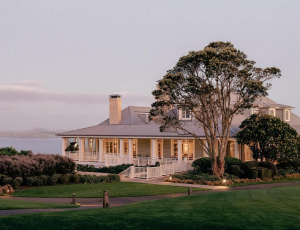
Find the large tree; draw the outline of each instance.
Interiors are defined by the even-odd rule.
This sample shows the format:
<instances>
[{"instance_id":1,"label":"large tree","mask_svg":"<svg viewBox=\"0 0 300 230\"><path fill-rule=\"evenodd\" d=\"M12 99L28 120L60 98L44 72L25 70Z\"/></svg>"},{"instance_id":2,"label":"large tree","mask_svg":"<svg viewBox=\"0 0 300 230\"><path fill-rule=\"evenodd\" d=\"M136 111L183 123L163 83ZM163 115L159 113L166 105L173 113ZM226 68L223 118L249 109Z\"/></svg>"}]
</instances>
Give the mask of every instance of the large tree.
<instances>
[{"instance_id":1,"label":"large tree","mask_svg":"<svg viewBox=\"0 0 300 230\"><path fill-rule=\"evenodd\" d=\"M174 68L168 71L166 75L158 82L157 90L153 91L156 101L152 106L151 117L161 124L161 131L170 130L177 132L181 130L192 135L212 160L212 171L216 175L220 177L224 174L224 158L233 118L236 114L240 113L246 108L250 108L256 98L267 95L267 91L271 85L265 82L281 75L280 70L274 67L262 69L254 66L255 62L247 59L246 54L236 48L229 42L212 42L202 50L198 51L191 51L188 55L181 57ZM190 111L193 117L193 121L196 126L204 130L207 146L200 141L201 137L188 129L185 122L179 119L175 112L178 108Z\"/></svg>"},{"instance_id":2,"label":"large tree","mask_svg":"<svg viewBox=\"0 0 300 230\"><path fill-rule=\"evenodd\" d=\"M254 114L249 117L242 122L240 126L240 130L237 135L237 139L239 143L247 144L250 148L253 153L254 159L269 160L273 162L277 160L284 161L295 160L298 156L298 142L297 131L294 129L287 123L283 121L279 118L265 114L259 114Z\"/></svg>"}]
</instances>

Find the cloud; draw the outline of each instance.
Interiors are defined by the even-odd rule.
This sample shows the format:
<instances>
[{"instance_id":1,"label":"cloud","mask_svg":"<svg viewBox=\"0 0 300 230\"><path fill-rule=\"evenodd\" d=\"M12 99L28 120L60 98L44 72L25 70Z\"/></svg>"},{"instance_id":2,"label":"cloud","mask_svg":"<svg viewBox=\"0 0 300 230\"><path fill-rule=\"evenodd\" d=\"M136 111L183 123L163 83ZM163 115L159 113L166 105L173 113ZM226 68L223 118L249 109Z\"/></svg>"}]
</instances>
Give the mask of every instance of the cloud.
<instances>
[{"instance_id":1,"label":"cloud","mask_svg":"<svg viewBox=\"0 0 300 230\"><path fill-rule=\"evenodd\" d=\"M93 93L75 93L59 92L51 91L43 89L40 83L35 81L25 80L18 83L14 85L0 85L0 102L33 102L50 101L67 103L84 104L104 104L108 103L109 94ZM127 104L133 105L137 103L142 105L148 104L148 107L153 101L153 97L150 95L140 95L134 94L127 92L115 92L122 95L123 101Z\"/></svg>"}]
</instances>

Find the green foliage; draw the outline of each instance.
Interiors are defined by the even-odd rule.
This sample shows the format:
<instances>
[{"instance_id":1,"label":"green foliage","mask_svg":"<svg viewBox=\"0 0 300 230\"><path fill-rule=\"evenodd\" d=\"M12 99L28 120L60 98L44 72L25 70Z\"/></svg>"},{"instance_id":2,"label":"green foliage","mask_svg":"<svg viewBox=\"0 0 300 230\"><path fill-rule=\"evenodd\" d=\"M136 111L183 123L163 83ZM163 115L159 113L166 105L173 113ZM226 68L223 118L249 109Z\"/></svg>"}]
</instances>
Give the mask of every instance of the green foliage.
<instances>
[{"instance_id":1,"label":"green foliage","mask_svg":"<svg viewBox=\"0 0 300 230\"><path fill-rule=\"evenodd\" d=\"M0 184L4 185L8 184L12 185L13 179L12 177L5 177L2 179L2 183Z\"/></svg>"},{"instance_id":2,"label":"green foliage","mask_svg":"<svg viewBox=\"0 0 300 230\"><path fill-rule=\"evenodd\" d=\"M61 179L61 183L64 184L68 184L70 182L72 175L70 174L65 174L63 175L62 175Z\"/></svg>"},{"instance_id":3,"label":"green foliage","mask_svg":"<svg viewBox=\"0 0 300 230\"><path fill-rule=\"evenodd\" d=\"M248 178L252 179L256 179L258 176L258 170L254 169L253 169L251 170L250 171L250 177Z\"/></svg>"},{"instance_id":4,"label":"green foliage","mask_svg":"<svg viewBox=\"0 0 300 230\"><path fill-rule=\"evenodd\" d=\"M232 119L237 113L241 113L245 109L251 107L253 102L260 96L266 96L269 85L265 82L275 77L280 77L281 73L279 69L274 67L262 69L254 66L255 62L247 59L247 55L233 46L230 42L222 42L220 41L211 43L202 50L189 52L187 55L180 58L175 67L167 72L163 79L159 80L157 89L151 93L155 96L156 102L152 104L153 109L150 112L150 119L153 119L160 124L160 131L170 130L179 131L195 135L194 130L189 130L176 114L178 108L191 111L195 121L195 125L200 128L207 127L204 131L206 136L211 140L212 146L219 139L220 142L227 144L228 138L226 134L230 131ZM224 145L216 151L215 145L209 149L208 155L213 159L220 158L219 161L213 161L213 173L219 176L223 174L223 155L226 150Z\"/></svg>"},{"instance_id":5,"label":"green foliage","mask_svg":"<svg viewBox=\"0 0 300 230\"><path fill-rule=\"evenodd\" d=\"M262 167L272 170L272 176L276 176L278 173L276 165L274 163L270 162L262 161L264 162L259 162L258 166L261 167Z\"/></svg>"},{"instance_id":6,"label":"green foliage","mask_svg":"<svg viewBox=\"0 0 300 230\"><path fill-rule=\"evenodd\" d=\"M226 169L233 165L236 165L241 166L242 162L240 159L232 157L226 157L224 158L225 160L225 172L226 170Z\"/></svg>"},{"instance_id":7,"label":"green foliage","mask_svg":"<svg viewBox=\"0 0 300 230\"><path fill-rule=\"evenodd\" d=\"M73 152L74 151L78 151L79 149L77 142L70 142L69 145L65 150L65 151L69 151Z\"/></svg>"},{"instance_id":8,"label":"green foliage","mask_svg":"<svg viewBox=\"0 0 300 230\"><path fill-rule=\"evenodd\" d=\"M23 180L21 177L17 177L13 179L12 184L11 184L14 189L18 189L21 184L22 184Z\"/></svg>"},{"instance_id":9,"label":"green foliage","mask_svg":"<svg viewBox=\"0 0 300 230\"><path fill-rule=\"evenodd\" d=\"M12 147L3 147L5 148L0 148L0 156L3 155L1 156L7 155L9 156L22 155L26 156L32 154L32 151L30 150L22 150L19 152L15 149Z\"/></svg>"},{"instance_id":10,"label":"green foliage","mask_svg":"<svg viewBox=\"0 0 300 230\"><path fill-rule=\"evenodd\" d=\"M198 173L210 173L211 171L211 159L208 157L204 157L202 158L197 159L192 163L192 167L193 167L195 172Z\"/></svg>"},{"instance_id":11,"label":"green foliage","mask_svg":"<svg viewBox=\"0 0 300 230\"><path fill-rule=\"evenodd\" d=\"M25 185L28 186L32 186L34 182L34 178L32 177L26 177L24 181L25 181Z\"/></svg>"},{"instance_id":12,"label":"green foliage","mask_svg":"<svg viewBox=\"0 0 300 230\"><path fill-rule=\"evenodd\" d=\"M244 120L240 126L240 132L238 132L237 137L238 142L243 144L247 144L250 148L252 150L254 159L264 159L273 161L280 160L292 160L298 158L298 146L297 131L291 127L288 123L282 121L280 118L264 114L253 114L248 118Z\"/></svg>"},{"instance_id":13,"label":"green foliage","mask_svg":"<svg viewBox=\"0 0 300 230\"><path fill-rule=\"evenodd\" d=\"M86 175L81 175L80 178L80 182L83 183L91 184L106 183L111 183L120 182L120 178L119 175L115 174L111 174L111 175L104 176Z\"/></svg>"},{"instance_id":14,"label":"green foliage","mask_svg":"<svg viewBox=\"0 0 300 230\"><path fill-rule=\"evenodd\" d=\"M241 170L239 165L230 165L232 166L228 167L228 171L229 173L234 175L238 177L242 176L241 175Z\"/></svg>"},{"instance_id":15,"label":"green foliage","mask_svg":"<svg viewBox=\"0 0 300 230\"><path fill-rule=\"evenodd\" d=\"M89 172L94 172L107 173L118 174L125 170L131 166L133 165L131 164L125 164L114 166L105 167L99 168L94 167L96 166L90 165L83 165L79 164L77 165L77 169L78 171Z\"/></svg>"},{"instance_id":16,"label":"green foliage","mask_svg":"<svg viewBox=\"0 0 300 230\"><path fill-rule=\"evenodd\" d=\"M40 178L41 179L43 184L46 185L48 184L49 176L45 175L41 175Z\"/></svg>"},{"instance_id":17,"label":"green foliage","mask_svg":"<svg viewBox=\"0 0 300 230\"><path fill-rule=\"evenodd\" d=\"M21 155L10 156L6 155L0 157L0 173L13 177L24 177L46 175L51 176L55 174L63 174L70 173L74 172L76 165L73 160L69 159L69 158L58 155L46 154L38 154L34 155L32 154L27 156Z\"/></svg>"},{"instance_id":18,"label":"green foliage","mask_svg":"<svg viewBox=\"0 0 300 230\"><path fill-rule=\"evenodd\" d=\"M50 176L48 180L48 184L50 185L54 185L59 182L59 181L61 177L61 175L59 174L55 174L51 176Z\"/></svg>"}]
</instances>

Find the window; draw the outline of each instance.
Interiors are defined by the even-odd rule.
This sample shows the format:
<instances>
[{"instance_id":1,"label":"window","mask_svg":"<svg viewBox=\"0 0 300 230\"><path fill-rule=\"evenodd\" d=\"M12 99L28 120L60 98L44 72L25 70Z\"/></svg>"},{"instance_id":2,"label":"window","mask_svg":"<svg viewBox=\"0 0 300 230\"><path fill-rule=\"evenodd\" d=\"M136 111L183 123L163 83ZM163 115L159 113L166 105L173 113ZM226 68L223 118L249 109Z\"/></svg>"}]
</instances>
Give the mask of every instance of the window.
<instances>
[{"instance_id":1,"label":"window","mask_svg":"<svg viewBox=\"0 0 300 230\"><path fill-rule=\"evenodd\" d=\"M182 120L191 120L191 111L187 109L182 109Z\"/></svg>"},{"instance_id":2,"label":"window","mask_svg":"<svg viewBox=\"0 0 300 230\"><path fill-rule=\"evenodd\" d=\"M290 121L290 110L285 110L285 121Z\"/></svg>"},{"instance_id":3,"label":"window","mask_svg":"<svg viewBox=\"0 0 300 230\"><path fill-rule=\"evenodd\" d=\"M270 108L269 111L269 115L274 116L276 115L276 110L274 108Z\"/></svg>"},{"instance_id":4,"label":"window","mask_svg":"<svg viewBox=\"0 0 300 230\"><path fill-rule=\"evenodd\" d=\"M258 109L256 108L250 108L250 115L256 114L258 111Z\"/></svg>"},{"instance_id":5,"label":"window","mask_svg":"<svg viewBox=\"0 0 300 230\"><path fill-rule=\"evenodd\" d=\"M117 153L118 151L118 140L116 139L106 139L106 153Z\"/></svg>"}]
</instances>

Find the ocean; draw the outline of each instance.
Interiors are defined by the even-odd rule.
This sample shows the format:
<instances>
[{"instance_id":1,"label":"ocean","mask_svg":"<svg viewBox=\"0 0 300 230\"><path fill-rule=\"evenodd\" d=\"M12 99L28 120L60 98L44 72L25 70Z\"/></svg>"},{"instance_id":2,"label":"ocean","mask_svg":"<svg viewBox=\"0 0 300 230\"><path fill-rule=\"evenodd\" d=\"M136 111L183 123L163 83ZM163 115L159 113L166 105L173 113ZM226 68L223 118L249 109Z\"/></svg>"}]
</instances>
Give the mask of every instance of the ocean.
<instances>
[{"instance_id":1,"label":"ocean","mask_svg":"<svg viewBox=\"0 0 300 230\"><path fill-rule=\"evenodd\" d=\"M61 138L7 138L1 137L0 140L0 148L5 147L12 147L19 151L22 150L32 150L34 154L35 153L57 154L61 154L62 144Z\"/></svg>"}]
</instances>

